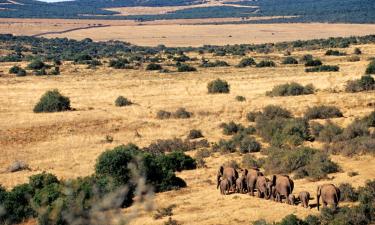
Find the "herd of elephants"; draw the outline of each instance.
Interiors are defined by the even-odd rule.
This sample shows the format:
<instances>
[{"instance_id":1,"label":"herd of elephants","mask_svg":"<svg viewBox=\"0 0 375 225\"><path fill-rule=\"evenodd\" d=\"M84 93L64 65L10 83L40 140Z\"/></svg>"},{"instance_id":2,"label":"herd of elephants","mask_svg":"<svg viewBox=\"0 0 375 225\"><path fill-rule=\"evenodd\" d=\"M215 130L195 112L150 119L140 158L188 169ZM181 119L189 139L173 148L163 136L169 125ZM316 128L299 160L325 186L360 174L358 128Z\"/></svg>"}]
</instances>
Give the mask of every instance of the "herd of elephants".
<instances>
[{"instance_id":1,"label":"herd of elephants","mask_svg":"<svg viewBox=\"0 0 375 225\"><path fill-rule=\"evenodd\" d=\"M226 195L231 192L244 193L248 193L254 197L254 191L256 191L259 198L280 202L284 199L287 204L296 205L299 201L304 208L309 208L310 193L306 191L300 192L296 198L293 193L294 185L293 180L287 175L274 175L269 179L260 172L258 168L246 169L242 169L240 177L235 168L231 167L220 166L217 175L217 188L220 188L220 194ZM332 205L336 208L340 200L340 189L332 184L324 184L317 187L316 199L317 201L317 209L319 210L319 202L321 198L323 206Z\"/></svg>"}]
</instances>

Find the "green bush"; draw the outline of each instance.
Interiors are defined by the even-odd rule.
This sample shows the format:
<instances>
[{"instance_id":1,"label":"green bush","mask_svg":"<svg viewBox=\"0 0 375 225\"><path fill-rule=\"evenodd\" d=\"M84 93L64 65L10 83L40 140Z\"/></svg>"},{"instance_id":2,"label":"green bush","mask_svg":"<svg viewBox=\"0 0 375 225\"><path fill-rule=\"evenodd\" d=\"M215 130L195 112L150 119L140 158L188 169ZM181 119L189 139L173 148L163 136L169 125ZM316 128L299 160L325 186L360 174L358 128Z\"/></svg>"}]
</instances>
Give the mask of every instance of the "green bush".
<instances>
[{"instance_id":1,"label":"green bush","mask_svg":"<svg viewBox=\"0 0 375 225\"><path fill-rule=\"evenodd\" d=\"M290 147L301 145L305 141L310 141L312 140L309 129L309 125L306 120L302 119L287 119L283 118L271 119L262 116L257 118L256 123L256 128L259 135L264 139L274 146L292 146Z\"/></svg>"},{"instance_id":2,"label":"green bush","mask_svg":"<svg viewBox=\"0 0 375 225\"><path fill-rule=\"evenodd\" d=\"M348 92L354 93L357 92L366 91L375 90L375 79L370 75L364 75L366 76L362 76L359 80L354 80L348 81L345 87L345 91Z\"/></svg>"},{"instance_id":3,"label":"green bush","mask_svg":"<svg viewBox=\"0 0 375 225\"><path fill-rule=\"evenodd\" d=\"M259 152L261 150L261 146L260 143L255 140L255 138L246 136L242 139L240 143L239 149L241 153L246 153Z\"/></svg>"},{"instance_id":4,"label":"green bush","mask_svg":"<svg viewBox=\"0 0 375 225\"><path fill-rule=\"evenodd\" d=\"M191 117L192 115L192 113L187 111L185 108L178 108L173 114L174 117L180 119L186 119Z\"/></svg>"},{"instance_id":5,"label":"green bush","mask_svg":"<svg viewBox=\"0 0 375 225\"><path fill-rule=\"evenodd\" d=\"M309 61L312 61L313 60L313 56L310 54L305 54L307 55L303 55L300 60L301 62L305 62L305 63Z\"/></svg>"},{"instance_id":6,"label":"green bush","mask_svg":"<svg viewBox=\"0 0 375 225\"><path fill-rule=\"evenodd\" d=\"M235 99L240 102L246 101L246 98L243 96L236 96Z\"/></svg>"},{"instance_id":7,"label":"green bush","mask_svg":"<svg viewBox=\"0 0 375 225\"><path fill-rule=\"evenodd\" d=\"M369 136L370 134L368 127L366 123L360 120L355 120L344 129L342 136L343 139L353 139L358 137Z\"/></svg>"},{"instance_id":8,"label":"green bush","mask_svg":"<svg viewBox=\"0 0 375 225\"><path fill-rule=\"evenodd\" d=\"M280 85L275 86L271 91L266 92L266 95L269 96L273 97L274 96L291 96L304 95L313 94L314 92L314 88L312 84L311 84L304 86L294 82L290 83L288 83Z\"/></svg>"},{"instance_id":9,"label":"green bush","mask_svg":"<svg viewBox=\"0 0 375 225\"><path fill-rule=\"evenodd\" d=\"M236 151L237 149L237 147L233 140L226 140L220 139L218 143L216 143L212 146L212 150L215 151L217 151L223 154L228 153L232 153Z\"/></svg>"},{"instance_id":10,"label":"green bush","mask_svg":"<svg viewBox=\"0 0 375 225\"><path fill-rule=\"evenodd\" d=\"M340 201L345 201L354 202L358 200L358 194L351 184L347 183L342 183L337 187L340 189L341 197Z\"/></svg>"},{"instance_id":11,"label":"green bush","mask_svg":"<svg viewBox=\"0 0 375 225\"><path fill-rule=\"evenodd\" d=\"M288 111L288 110L276 105L269 105L265 107L264 108L262 113L262 117L263 117L267 119L271 119L270 120L278 118L291 118L292 116L290 111Z\"/></svg>"},{"instance_id":12,"label":"green bush","mask_svg":"<svg viewBox=\"0 0 375 225\"><path fill-rule=\"evenodd\" d=\"M165 168L169 169L175 172L176 171L181 172L179 171L185 170L189 170L196 169L196 161L191 157L187 155L186 155L181 151L174 151L170 153L165 155L160 155L159 161L160 160L161 160L160 164Z\"/></svg>"},{"instance_id":13,"label":"green bush","mask_svg":"<svg viewBox=\"0 0 375 225\"><path fill-rule=\"evenodd\" d=\"M43 172L43 173L38 174L30 176L29 181L29 183L31 187L33 190L42 189L47 186L53 184L59 184L59 182L58 178L54 175L50 173Z\"/></svg>"},{"instance_id":14,"label":"green bush","mask_svg":"<svg viewBox=\"0 0 375 225\"><path fill-rule=\"evenodd\" d=\"M375 109L374 111L369 114L370 115L365 116L362 120L366 125L367 123L367 126L371 127L375 127Z\"/></svg>"},{"instance_id":15,"label":"green bush","mask_svg":"<svg viewBox=\"0 0 375 225\"><path fill-rule=\"evenodd\" d=\"M275 67L276 65L276 63L272 61L268 60L264 60L260 61L260 62L256 64L256 67L260 68L263 67Z\"/></svg>"},{"instance_id":16,"label":"green bush","mask_svg":"<svg viewBox=\"0 0 375 225\"><path fill-rule=\"evenodd\" d=\"M117 69L124 69L128 68L129 64L129 61L128 60L124 58L119 58L121 59L111 59L109 63L109 67L111 67Z\"/></svg>"},{"instance_id":17,"label":"green bush","mask_svg":"<svg viewBox=\"0 0 375 225\"><path fill-rule=\"evenodd\" d=\"M323 105L319 106L314 106L310 108L309 107L305 113L305 118L310 120L313 119L323 119L334 118L343 117L343 115L339 108L338 108L335 106L328 106Z\"/></svg>"},{"instance_id":18,"label":"green bush","mask_svg":"<svg viewBox=\"0 0 375 225\"><path fill-rule=\"evenodd\" d=\"M354 54L358 55L362 54L362 52L360 48L355 48L354 50Z\"/></svg>"},{"instance_id":19,"label":"green bush","mask_svg":"<svg viewBox=\"0 0 375 225\"><path fill-rule=\"evenodd\" d=\"M337 50L333 50L329 49L331 50L327 50L325 54L327 56L343 56L347 54L342 52L341 52Z\"/></svg>"},{"instance_id":20,"label":"green bush","mask_svg":"<svg viewBox=\"0 0 375 225\"><path fill-rule=\"evenodd\" d=\"M372 60L366 69L365 73L368 74L375 74L375 60Z\"/></svg>"},{"instance_id":21,"label":"green bush","mask_svg":"<svg viewBox=\"0 0 375 225\"><path fill-rule=\"evenodd\" d=\"M207 86L208 90L208 93L229 93L230 91L230 85L225 81L220 79L216 79L216 80L209 82Z\"/></svg>"},{"instance_id":22,"label":"green bush","mask_svg":"<svg viewBox=\"0 0 375 225\"><path fill-rule=\"evenodd\" d=\"M237 133L243 130L245 128L240 124L236 124L236 123L232 121L228 123L224 123L220 124L220 128L224 129L223 130L223 134L228 135L232 135Z\"/></svg>"},{"instance_id":23,"label":"green bush","mask_svg":"<svg viewBox=\"0 0 375 225\"><path fill-rule=\"evenodd\" d=\"M115 105L119 107L128 106L134 104L131 101L126 98L122 96L119 96L115 101Z\"/></svg>"},{"instance_id":24,"label":"green bush","mask_svg":"<svg viewBox=\"0 0 375 225\"><path fill-rule=\"evenodd\" d=\"M163 67L159 64L153 63L151 63L147 65L146 70L152 70L150 71L155 70L161 70L162 68Z\"/></svg>"},{"instance_id":25,"label":"green bush","mask_svg":"<svg viewBox=\"0 0 375 225\"><path fill-rule=\"evenodd\" d=\"M317 66L312 68L307 68L306 67L305 72L338 72L339 70L339 66L325 65L319 65L321 66Z\"/></svg>"},{"instance_id":26,"label":"green bush","mask_svg":"<svg viewBox=\"0 0 375 225\"><path fill-rule=\"evenodd\" d=\"M187 151L204 147L209 147L209 143L205 139L198 141L194 141L184 140L176 138L171 139L159 140L158 140L152 143L147 147L146 147L142 150L154 153L161 153L170 152L178 150L183 151Z\"/></svg>"},{"instance_id":27,"label":"green bush","mask_svg":"<svg viewBox=\"0 0 375 225\"><path fill-rule=\"evenodd\" d=\"M155 116L159 119L169 119L172 115L172 113L167 111L161 110L160 109L157 113L157 116Z\"/></svg>"},{"instance_id":28,"label":"green bush","mask_svg":"<svg viewBox=\"0 0 375 225\"><path fill-rule=\"evenodd\" d=\"M9 69L9 73L12 74L17 74L21 69L22 71L22 68L16 65L14 66L13 66Z\"/></svg>"},{"instance_id":29,"label":"green bush","mask_svg":"<svg viewBox=\"0 0 375 225\"><path fill-rule=\"evenodd\" d=\"M60 94L58 90L54 89L56 90L51 91L47 91L41 98L37 104L35 106L33 111L36 113L47 112L57 112L66 111L71 109L70 105L70 101L68 97L66 97Z\"/></svg>"},{"instance_id":30,"label":"green bush","mask_svg":"<svg viewBox=\"0 0 375 225\"><path fill-rule=\"evenodd\" d=\"M296 60L294 57L289 56L289 57L284 58L282 62L282 64L298 64L297 58Z\"/></svg>"},{"instance_id":31,"label":"green bush","mask_svg":"<svg viewBox=\"0 0 375 225\"><path fill-rule=\"evenodd\" d=\"M6 213L5 218L5 224L14 224L22 222L22 221L35 215L35 213L30 204L30 200L34 194L32 187L28 184L22 184L14 187L11 191L7 193L4 201L2 204Z\"/></svg>"},{"instance_id":32,"label":"green bush","mask_svg":"<svg viewBox=\"0 0 375 225\"><path fill-rule=\"evenodd\" d=\"M321 151L306 147L302 147L291 150L273 148L275 149L268 150L268 156L265 161L263 166L267 174L284 174L295 173L295 178L299 178L308 177L315 180L326 178L327 174L337 172L339 168L334 162L332 162L327 154L321 152Z\"/></svg>"},{"instance_id":33,"label":"green bush","mask_svg":"<svg viewBox=\"0 0 375 225\"><path fill-rule=\"evenodd\" d=\"M190 130L188 135L188 139L196 139L204 137L201 131L200 130L192 129L194 130Z\"/></svg>"},{"instance_id":34,"label":"green bush","mask_svg":"<svg viewBox=\"0 0 375 225\"><path fill-rule=\"evenodd\" d=\"M230 65L228 63L224 61L217 60L213 62L205 61L202 62L201 67L209 68L212 67L226 67Z\"/></svg>"},{"instance_id":35,"label":"green bush","mask_svg":"<svg viewBox=\"0 0 375 225\"><path fill-rule=\"evenodd\" d=\"M26 70L22 69L21 69L17 72L16 76L21 77L23 77L27 75L27 74Z\"/></svg>"},{"instance_id":36,"label":"green bush","mask_svg":"<svg viewBox=\"0 0 375 225\"><path fill-rule=\"evenodd\" d=\"M341 135L343 131L340 127L329 121L324 126L320 124L316 123L312 123L310 126L312 131L312 133L318 141L320 141L330 143L337 140L339 136L340 135Z\"/></svg>"},{"instance_id":37,"label":"green bush","mask_svg":"<svg viewBox=\"0 0 375 225\"><path fill-rule=\"evenodd\" d=\"M256 65L256 63L254 59L249 57L245 58L243 58L239 63L237 66L237 67L242 68L254 65Z\"/></svg>"},{"instance_id":38,"label":"green bush","mask_svg":"<svg viewBox=\"0 0 375 225\"><path fill-rule=\"evenodd\" d=\"M317 59L316 60L310 59L312 60L307 60L305 63L305 67L312 67L321 66L322 64L321 60Z\"/></svg>"},{"instance_id":39,"label":"green bush","mask_svg":"<svg viewBox=\"0 0 375 225\"><path fill-rule=\"evenodd\" d=\"M254 111L256 112L251 112L247 113L246 117L249 122L255 122L257 117L262 115L262 112L258 111Z\"/></svg>"},{"instance_id":40,"label":"green bush","mask_svg":"<svg viewBox=\"0 0 375 225\"><path fill-rule=\"evenodd\" d=\"M187 64L179 64L177 67L178 72L193 72L198 70L194 67Z\"/></svg>"},{"instance_id":41,"label":"green bush","mask_svg":"<svg viewBox=\"0 0 375 225\"><path fill-rule=\"evenodd\" d=\"M28 64L29 65L25 68L32 70L40 70L46 68L47 66L44 62L39 59L35 59L37 60L34 60Z\"/></svg>"},{"instance_id":42,"label":"green bush","mask_svg":"<svg viewBox=\"0 0 375 225\"><path fill-rule=\"evenodd\" d=\"M254 158L251 154L245 154L242 158L242 163L241 161L242 168L258 168L262 167L263 163L261 160L258 160Z\"/></svg>"}]
</instances>

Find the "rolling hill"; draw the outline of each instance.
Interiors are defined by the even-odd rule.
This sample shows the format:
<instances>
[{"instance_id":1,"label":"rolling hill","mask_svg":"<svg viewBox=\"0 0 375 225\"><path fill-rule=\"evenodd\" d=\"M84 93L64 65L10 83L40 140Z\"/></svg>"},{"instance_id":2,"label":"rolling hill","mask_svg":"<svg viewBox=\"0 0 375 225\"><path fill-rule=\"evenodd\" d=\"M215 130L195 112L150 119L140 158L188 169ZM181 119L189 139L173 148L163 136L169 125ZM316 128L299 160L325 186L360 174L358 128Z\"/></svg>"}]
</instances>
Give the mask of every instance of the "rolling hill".
<instances>
[{"instance_id":1,"label":"rolling hill","mask_svg":"<svg viewBox=\"0 0 375 225\"><path fill-rule=\"evenodd\" d=\"M65 2L51 3L47 3L34 0L0 0L0 18L49 18L90 19L126 19L142 21L169 19L215 18L227 18L231 17L240 18L247 18L263 16L285 16L288 18L279 18L265 21L257 20L244 20L239 23L263 23L286 22L319 22L342 23L375 23L375 3L371 0L319 0L315 1L311 0L264 0L252 1L248 0L240 1L230 1L218 0L214 1L192 0L94 0L80 0ZM179 9L156 15L146 15L141 13L138 15L122 15L111 8L132 7L159 7L182 6L188 6L190 5L195 7ZM196 7L208 3L220 3L222 4L207 5L204 7Z\"/></svg>"}]
</instances>

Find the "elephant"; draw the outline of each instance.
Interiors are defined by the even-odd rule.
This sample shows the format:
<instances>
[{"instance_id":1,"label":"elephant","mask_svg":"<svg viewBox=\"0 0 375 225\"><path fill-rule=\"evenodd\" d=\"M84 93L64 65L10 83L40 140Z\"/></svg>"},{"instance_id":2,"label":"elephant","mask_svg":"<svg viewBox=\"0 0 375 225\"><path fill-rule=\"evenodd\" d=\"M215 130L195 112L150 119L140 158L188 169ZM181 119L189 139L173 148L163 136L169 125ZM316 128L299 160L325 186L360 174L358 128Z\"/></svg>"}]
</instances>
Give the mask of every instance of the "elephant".
<instances>
[{"instance_id":1,"label":"elephant","mask_svg":"<svg viewBox=\"0 0 375 225\"><path fill-rule=\"evenodd\" d=\"M254 191L256 187L256 183L259 176L263 176L263 175L259 170L258 168L254 168L247 170L246 168L244 171L245 176L246 174L246 181L247 189L250 195L254 196Z\"/></svg>"},{"instance_id":2,"label":"elephant","mask_svg":"<svg viewBox=\"0 0 375 225\"><path fill-rule=\"evenodd\" d=\"M310 193L306 191L303 191L299 193L298 197L301 203L304 208L309 208Z\"/></svg>"},{"instance_id":3,"label":"elephant","mask_svg":"<svg viewBox=\"0 0 375 225\"><path fill-rule=\"evenodd\" d=\"M245 193L246 189L245 175L244 177L243 175L241 176L238 178L237 177L236 184L236 192L239 193Z\"/></svg>"},{"instance_id":4,"label":"elephant","mask_svg":"<svg viewBox=\"0 0 375 225\"><path fill-rule=\"evenodd\" d=\"M257 178L256 187L257 191L257 195L259 198L263 198L264 197L265 199L269 199L270 195L267 188L267 182L269 182L268 178L267 178L264 176L260 176Z\"/></svg>"},{"instance_id":5,"label":"elephant","mask_svg":"<svg viewBox=\"0 0 375 225\"><path fill-rule=\"evenodd\" d=\"M228 167L220 166L218 171L217 174L217 188L218 188L220 183L220 179L224 178L228 178L229 183L230 187L234 189L235 184L236 180L238 177L238 173L234 168L230 167Z\"/></svg>"},{"instance_id":6,"label":"elephant","mask_svg":"<svg viewBox=\"0 0 375 225\"><path fill-rule=\"evenodd\" d=\"M287 204L294 205L295 205L296 201L296 199L294 195L293 194L289 194L288 198L286 199L288 199Z\"/></svg>"},{"instance_id":7,"label":"elephant","mask_svg":"<svg viewBox=\"0 0 375 225\"><path fill-rule=\"evenodd\" d=\"M341 193L339 188L332 184L324 184L317 187L317 208L319 211L320 202L319 202L321 197L322 201L322 202L324 206L327 206L327 204L330 204L334 206L335 209L337 207L340 200L340 197Z\"/></svg>"},{"instance_id":8,"label":"elephant","mask_svg":"<svg viewBox=\"0 0 375 225\"><path fill-rule=\"evenodd\" d=\"M225 195L229 194L230 188L230 180L228 178L224 178L225 179L221 179L219 182L220 188L220 193L223 195Z\"/></svg>"},{"instance_id":9,"label":"elephant","mask_svg":"<svg viewBox=\"0 0 375 225\"><path fill-rule=\"evenodd\" d=\"M273 185L275 188L275 193L276 201L281 202L283 197L285 197L286 201L286 203L290 204L289 201L288 196L292 193L294 188L294 184L293 180L290 179L289 176L285 175L273 175L272 177L272 181Z\"/></svg>"}]
</instances>

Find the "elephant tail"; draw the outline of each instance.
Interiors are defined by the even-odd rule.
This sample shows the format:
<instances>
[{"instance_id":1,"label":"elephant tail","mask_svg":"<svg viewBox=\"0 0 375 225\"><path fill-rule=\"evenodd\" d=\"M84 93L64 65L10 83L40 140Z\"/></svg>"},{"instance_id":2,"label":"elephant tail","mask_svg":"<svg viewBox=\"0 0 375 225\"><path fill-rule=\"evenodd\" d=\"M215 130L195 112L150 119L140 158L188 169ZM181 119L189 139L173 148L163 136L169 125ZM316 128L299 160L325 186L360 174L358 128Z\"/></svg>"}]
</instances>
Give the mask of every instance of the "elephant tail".
<instances>
[{"instance_id":1,"label":"elephant tail","mask_svg":"<svg viewBox=\"0 0 375 225\"><path fill-rule=\"evenodd\" d=\"M317 188L317 208L319 212L320 201L319 203L320 199L321 192L321 188L319 185Z\"/></svg>"}]
</instances>

